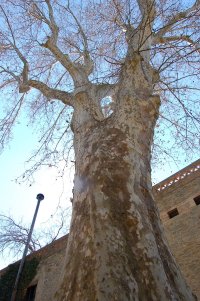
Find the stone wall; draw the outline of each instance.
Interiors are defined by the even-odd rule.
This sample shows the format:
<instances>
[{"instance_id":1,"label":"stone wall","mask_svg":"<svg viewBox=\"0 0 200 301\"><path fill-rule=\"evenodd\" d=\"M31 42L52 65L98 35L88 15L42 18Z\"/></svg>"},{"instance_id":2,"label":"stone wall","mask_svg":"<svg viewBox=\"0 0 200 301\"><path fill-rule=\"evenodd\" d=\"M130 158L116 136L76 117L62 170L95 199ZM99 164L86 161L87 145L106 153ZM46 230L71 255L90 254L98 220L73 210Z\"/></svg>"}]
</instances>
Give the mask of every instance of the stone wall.
<instances>
[{"instance_id":1,"label":"stone wall","mask_svg":"<svg viewBox=\"0 0 200 301\"><path fill-rule=\"evenodd\" d=\"M38 251L34 256L40 256L41 260L37 270L37 274L29 285L29 286L33 286L37 284L36 294L35 297L35 301L53 301L56 290L57 290L63 265L65 253L67 242L67 235L66 235L47 246Z\"/></svg>"},{"instance_id":2,"label":"stone wall","mask_svg":"<svg viewBox=\"0 0 200 301\"><path fill-rule=\"evenodd\" d=\"M188 283L200 301L200 287L199 283L200 277L200 203L198 206L193 199L199 196L200 201L200 159L191 165L180 171L171 177L160 183L154 187L154 193L160 213L160 216L164 226L169 244L174 255ZM174 217L169 217L174 215Z\"/></svg>"}]
</instances>

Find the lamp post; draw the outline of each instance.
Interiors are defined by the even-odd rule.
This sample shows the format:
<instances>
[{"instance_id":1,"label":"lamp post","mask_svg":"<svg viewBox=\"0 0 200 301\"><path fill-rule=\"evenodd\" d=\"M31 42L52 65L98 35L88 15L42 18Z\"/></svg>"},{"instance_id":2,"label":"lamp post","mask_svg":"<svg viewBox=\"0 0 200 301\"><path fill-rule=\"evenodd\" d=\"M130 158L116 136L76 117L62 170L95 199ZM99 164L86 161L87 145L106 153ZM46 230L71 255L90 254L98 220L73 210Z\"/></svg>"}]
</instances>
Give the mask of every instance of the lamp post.
<instances>
[{"instance_id":1,"label":"lamp post","mask_svg":"<svg viewBox=\"0 0 200 301\"><path fill-rule=\"evenodd\" d=\"M24 264L28 249L32 234L35 222L39 208L40 202L44 199L44 195L42 194L38 194L36 197L37 201L38 200L35 211L32 222L29 232L26 244L22 258L20 264L16 278L12 293L11 300L9 301L15 301L16 296L18 287L19 279L20 279L21 273L23 269Z\"/></svg>"}]
</instances>

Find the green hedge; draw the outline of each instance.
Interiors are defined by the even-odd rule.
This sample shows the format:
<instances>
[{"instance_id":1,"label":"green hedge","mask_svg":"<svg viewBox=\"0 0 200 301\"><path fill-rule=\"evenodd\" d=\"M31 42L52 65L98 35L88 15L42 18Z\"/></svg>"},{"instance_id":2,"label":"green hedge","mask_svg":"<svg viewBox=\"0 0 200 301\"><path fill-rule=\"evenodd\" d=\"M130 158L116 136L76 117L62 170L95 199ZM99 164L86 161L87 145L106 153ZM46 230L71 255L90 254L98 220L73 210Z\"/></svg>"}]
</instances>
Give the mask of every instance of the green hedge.
<instances>
[{"instance_id":1,"label":"green hedge","mask_svg":"<svg viewBox=\"0 0 200 301\"><path fill-rule=\"evenodd\" d=\"M8 266L4 274L1 276L0 281L0 301L10 301L11 295L12 295L12 291L15 281L19 267L20 262L18 262ZM29 284L36 274L37 267L39 263L39 259L34 258L33 259L26 261L23 268L18 287L18 291L16 301L21 301L24 299L24 295Z\"/></svg>"}]
</instances>

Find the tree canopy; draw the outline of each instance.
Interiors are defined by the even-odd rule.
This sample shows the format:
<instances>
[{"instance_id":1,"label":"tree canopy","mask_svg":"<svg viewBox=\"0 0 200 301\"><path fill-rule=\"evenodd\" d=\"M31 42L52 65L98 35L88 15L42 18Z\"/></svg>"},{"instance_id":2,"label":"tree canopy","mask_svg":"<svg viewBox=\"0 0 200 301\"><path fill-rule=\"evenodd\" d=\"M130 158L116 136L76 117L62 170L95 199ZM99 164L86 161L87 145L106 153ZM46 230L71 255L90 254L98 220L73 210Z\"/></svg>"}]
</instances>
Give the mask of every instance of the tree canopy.
<instances>
[{"instance_id":1,"label":"tree canopy","mask_svg":"<svg viewBox=\"0 0 200 301\"><path fill-rule=\"evenodd\" d=\"M31 172L39 167L41 163L55 165L61 160L67 160L72 146L71 140L72 136L70 125L75 102L74 96L83 90L85 85L89 84L97 93L104 116L109 116L115 109L115 88L128 51L143 57L143 68L147 77L150 65L154 74L152 81L154 94L160 95L162 104L160 111L160 117L157 123L155 139L153 148L155 161L170 156L180 155L187 157L195 153L199 146L199 53L200 49L199 38L200 21L199 1L160 1L126 0L72 1L54 0L36 1L28 0L24 1L1 0L0 11L0 54L1 58L0 69L1 106L2 110L0 123L1 145L2 150L12 135L12 128L20 118L20 111L24 110L29 113L30 121L35 123L41 131L40 144L35 153L37 160Z\"/></svg>"}]
</instances>

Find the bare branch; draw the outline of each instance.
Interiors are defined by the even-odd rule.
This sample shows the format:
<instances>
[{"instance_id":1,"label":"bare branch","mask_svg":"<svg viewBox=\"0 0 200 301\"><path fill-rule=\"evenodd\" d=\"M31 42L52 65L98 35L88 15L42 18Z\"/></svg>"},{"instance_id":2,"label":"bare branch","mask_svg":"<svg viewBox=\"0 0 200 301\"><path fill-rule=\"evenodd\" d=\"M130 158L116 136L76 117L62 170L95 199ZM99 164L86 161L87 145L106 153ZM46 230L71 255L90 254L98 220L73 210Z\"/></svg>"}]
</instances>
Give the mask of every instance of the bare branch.
<instances>
[{"instance_id":1,"label":"bare branch","mask_svg":"<svg viewBox=\"0 0 200 301\"><path fill-rule=\"evenodd\" d=\"M9 42L10 44L16 52L19 57L24 64L27 64L27 60L26 59L20 51L18 47L16 45L15 39L11 24L10 23L5 11L1 5L0 6L0 7L3 13L7 24L10 30L10 32L12 36L13 42L11 42L8 38L7 36L6 38Z\"/></svg>"},{"instance_id":2,"label":"bare branch","mask_svg":"<svg viewBox=\"0 0 200 301\"><path fill-rule=\"evenodd\" d=\"M1 70L2 69L1 73L6 73L10 75L10 77L11 75L13 79L17 82L18 82L19 85L20 83L20 76L17 75L11 71L7 69L6 69L2 66L0 66Z\"/></svg>"},{"instance_id":3,"label":"bare branch","mask_svg":"<svg viewBox=\"0 0 200 301\"><path fill-rule=\"evenodd\" d=\"M76 87L78 87L84 83L86 84L88 81L87 74L85 74L84 70L82 65L78 63L73 63L70 59L68 55L63 53L53 42L50 37L48 39L46 42L46 43L40 45L50 50L57 60L66 68L73 79Z\"/></svg>"},{"instance_id":4,"label":"bare branch","mask_svg":"<svg viewBox=\"0 0 200 301\"><path fill-rule=\"evenodd\" d=\"M196 10L197 11L200 7L200 0L196 0L195 4L189 8L184 11L179 12L170 19L167 24L156 33L154 37L156 39L160 37L162 37L168 32L169 32L176 23L183 20L187 18L189 14Z\"/></svg>"},{"instance_id":5,"label":"bare branch","mask_svg":"<svg viewBox=\"0 0 200 301\"><path fill-rule=\"evenodd\" d=\"M130 24L130 20L129 18L128 21L128 25L126 22L123 18L122 11L122 7L121 9L122 3L121 5L120 1L112 0L113 3L116 11L116 16L114 18L115 23L121 28L122 28L122 30L126 32L127 31L131 29L133 30L134 28L132 24ZM130 18L130 16L128 17Z\"/></svg>"},{"instance_id":6,"label":"bare branch","mask_svg":"<svg viewBox=\"0 0 200 301\"><path fill-rule=\"evenodd\" d=\"M22 252L26 244L30 228L28 225L25 225L22 219L18 220L11 216L10 215L0 214L0 254L3 255L5 251L12 254L14 257L18 257ZM68 229L68 224L67 217L69 216L70 208L63 209L60 206L47 222L44 223L43 228L41 224L40 229L34 229L28 248L29 254L52 242L64 233L66 233Z\"/></svg>"},{"instance_id":7,"label":"bare branch","mask_svg":"<svg viewBox=\"0 0 200 301\"><path fill-rule=\"evenodd\" d=\"M79 48L80 55L84 57L84 68L88 75L93 71L93 62L91 59L89 51L88 43L88 39L81 24L76 16L70 7L69 2L68 3L67 7L60 5L65 10L70 13L73 18L75 21L78 27L80 35L81 35L83 42L84 50L82 51L81 52ZM78 49L78 47L75 48Z\"/></svg>"},{"instance_id":8,"label":"bare branch","mask_svg":"<svg viewBox=\"0 0 200 301\"><path fill-rule=\"evenodd\" d=\"M48 25L50 26L53 36L52 34L52 37L55 44L57 42L59 29L56 23L54 16L53 10L51 5L50 0L45 0L45 1L47 4L49 12L49 17L50 21Z\"/></svg>"},{"instance_id":9,"label":"bare branch","mask_svg":"<svg viewBox=\"0 0 200 301\"><path fill-rule=\"evenodd\" d=\"M63 53L59 48L57 45L58 35L59 31L59 27L57 25L55 20L53 11L52 6L49 0L45 0L46 3L48 7L49 15L49 21L44 15L36 4L34 2L34 8L40 16L41 20L45 22L49 27L52 33L50 37L47 37L47 41L40 45L50 50L57 60L67 69L69 73L72 77L76 86L80 86L84 82L86 83L88 81L87 76L91 73L93 69L93 65L91 60L89 54L86 35L85 34L80 24L75 16L71 10L64 7L64 8L68 10L75 20L79 28L79 30L83 39L85 48L83 53L85 61L86 64L84 65L77 63L72 62L68 55ZM82 79L84 76L84 81Z\"/></svg>"},{"instance_id":10,"label":"bare branch","mask_svg":"<svg viewBox=\"0 0 200 301\"><path fill-rule=\"evenodd\" d=\"M16 222L13 218L14 217L3 215L5 214L0 214L0 253L3 254L5 250L10 250L10 252L14 253L14 256L18 255L18 253L22 252L23 248L26 244L29 231L29 229L27 226L23 225L22 221L20 221ZM41 247L41 245L38 241L38 240L33 237L35 236L32 236L32 238L28 247L30 253L31 252L38 250L37 249Z\"/></svg>"},{"instance_id":11,"label":"bare branch","mask_svg":"<svg viewBox=\"0 0 200 301\"><path fill-rule=\"evenodd\" d=\"M78 71L75 65L70 59L68 55L63 53L58 47L57 44L59 29L56 23L54 16L52 7L49 0L45 0L46 3L48 7L49 15L49 19L51 20L48 20L42 11L41 11L36 3L33 4L32 9L32 13L34 17L38 18L42 21L46 23L49 27L51 31L51 36L48 36L46 42L41 44L40 45L50 50L56 59L67 69L69 73L72 77L75 82L77 80L76 79Z\"/></svg>"},{"instance_id":12,"label":"bare branch","mask_svg":"<svg viewBox=\"0 0 200 301\"><path fill-rule=\"evenodd\" d=\"M30 14L37 19L42 21L46 23L49 27L51 29L52 35L51 37L55 44L57 41L58 37L58 33L59 29L55 21L55 20L52 7L50 2L49 0L45 0L46 3L48 8L49 16L49 20L41 10L38 5L34 2L31 6Z\"/></svg>"},{"instance_id":13,"label":"bare branch","mask_svg":"<svg viewBox=\"0 0 200 301\"><path fill-rule=\"evenodd\" d=\"M29 90L27 86L28 74L28 63L26 59L17 46L12 28L12 27L7 16L5 11L1 5L0 6L0 7L2 11L9 29L12 36L13 42L12 42L7 38L9 37L5 37L9 42L11 47L13 48L24 65L23 71L22 72L21 77L18 78L19 88L20 93L23 93L28 91ZM15 79L17 78L13 73L12 75ZM10 50L10 47L9 48Z\"/></svg>"},{"instance_id":14,"label":"bare branch","mask_svg":"<svg viewBox=\"0 0 200 301\"><path fill-rule=\"evenodd\" d=\"M50 99L56 99L60 100L65 104L71 106L73 106L73 99L71 94L67 92L56 89L51 88L46 85L46 84L36 80L30 80L32 79L28 80L27 84L32 87L37 89L38 90L43 93L44 96Z\"/></svg>"},{"instance_id":15,"label":"bare branch","mask_svg":"<svg viewBox=\"0 0 200 301\"><path fill-rule=\"evenodd\" d=\"M170 42L177 41L184 41L188 43L194 47L199 53L200 51L200 44L192 39L190 36L184 35L179 35L181 36L176 36L162 37L158 37L160 36L156 37L153 41L153 45L158 44L166 44Z\"/></svg>"},{"instance_id":16,"label":"bare branch","mask_svg":"<svg viewBox=\"0 0 200 301\"><path fill-rule=\"evenodd\" d=\"M21 109L23 103L24 97L25 94L23 94L18 101L9 112L3 119L0 119L0 128L2 135L1 133L0 140L0 145L3 150L5 143L7 140L9 140L12 128L15 123Z\"/></svg>"}]
</instances>

